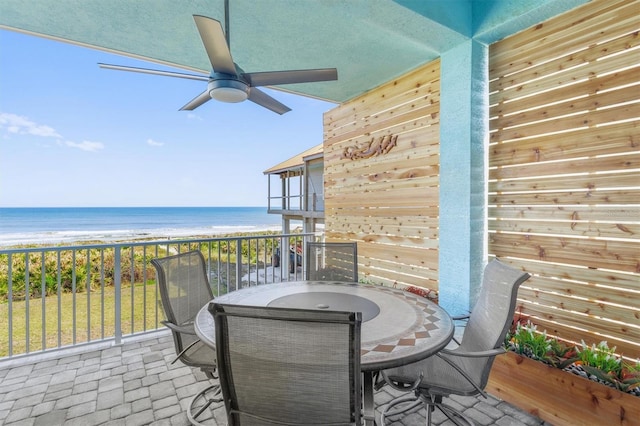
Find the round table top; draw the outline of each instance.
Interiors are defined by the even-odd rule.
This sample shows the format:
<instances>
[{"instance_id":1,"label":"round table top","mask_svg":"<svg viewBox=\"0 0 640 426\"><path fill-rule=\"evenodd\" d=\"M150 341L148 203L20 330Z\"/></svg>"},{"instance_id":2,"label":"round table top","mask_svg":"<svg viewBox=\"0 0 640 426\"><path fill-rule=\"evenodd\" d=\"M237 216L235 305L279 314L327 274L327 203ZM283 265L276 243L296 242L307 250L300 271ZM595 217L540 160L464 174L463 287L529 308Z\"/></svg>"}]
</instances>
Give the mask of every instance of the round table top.
<instances>
[{"instance_id":1,"label":"round table top","mask_svg":"<svg viewBox=\"0 0 640 426\"><path fill-rule=\"evenodd\" d=\"M362 312L363 321L361 331L361 370L366 371L374 371L403 365L423 359L437 352L447 345L451 339L454 331L453 321L444 309L427 299L409 292L384 286L339 282L305 281L296 281L262 285L241 289L216 298L217 303L314 309L324 309ZM196 333L207 344L215 347L215 332L213 318L206 304L197 315L195 325Z\"/></svg>"}]
</instances>

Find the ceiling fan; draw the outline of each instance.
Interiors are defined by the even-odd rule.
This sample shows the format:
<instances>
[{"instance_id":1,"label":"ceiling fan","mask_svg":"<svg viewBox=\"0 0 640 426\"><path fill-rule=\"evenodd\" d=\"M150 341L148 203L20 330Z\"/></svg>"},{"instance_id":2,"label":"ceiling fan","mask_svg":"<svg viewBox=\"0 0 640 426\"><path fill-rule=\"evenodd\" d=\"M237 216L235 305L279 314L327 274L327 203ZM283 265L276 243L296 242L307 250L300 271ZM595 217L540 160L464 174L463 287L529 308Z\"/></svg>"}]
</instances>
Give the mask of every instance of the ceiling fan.
<instances>
[{"instance_id":1,"label":"ceiling fan","mask_svg":"<svg viewBox=\"0 0 640 426\"><path fill-rule=\"evenodd\" d=\"M225 16L227 24L226 38L220 22L214 19L198 15L193 16L213 70L209 76L99 63L100 68L158 75L204 81L208 82L207 89L183 106L180 110L193 110L213 98L223 102L234 103L249 100L279 114L283 114L291 110L285 105L256 87L266 86L337 80L337 70L333 68L298 70L245 73L234 62L229 49L228 8L225 7Z\"/></svg>"}]
</instances>

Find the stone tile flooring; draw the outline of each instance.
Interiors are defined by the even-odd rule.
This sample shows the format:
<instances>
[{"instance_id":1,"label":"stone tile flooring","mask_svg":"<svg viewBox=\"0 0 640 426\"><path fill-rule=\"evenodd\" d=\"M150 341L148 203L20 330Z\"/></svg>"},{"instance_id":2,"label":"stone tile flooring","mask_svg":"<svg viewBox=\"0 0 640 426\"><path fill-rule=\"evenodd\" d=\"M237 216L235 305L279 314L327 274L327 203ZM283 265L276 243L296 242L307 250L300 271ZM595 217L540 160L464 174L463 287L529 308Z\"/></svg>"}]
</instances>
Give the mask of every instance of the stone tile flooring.
<instances>
[{"instance_id":1,"label":"stone tile flooring","mask_svg":"<svg viewBox=\"0 0 640 426\"><path fill-rule=\"evenodd\" d=\"M72 354L61 352L37 356L36 360L26 358L0 362L0 424L9 426L28 425L48 426L61 425L161 425L180 426L189 424L185 411L191 397L210 383L202 372L179 363L171 364L176 355L169 333L161 332L149 336L132 339L119 346L103 345ZM494 398L452 397L451 404L460 408L479 425L521 426L546 425L543 421ZM400 418L391 424L397 426L425 425L424 412L417 410ZM227 425L224 407L211 410L208 423L214 426ZM385 386L375 396L376 405L380 407L396 396ZM437 410L434 415L434 425L447 425L452 424Z\"/></svg>"}]
</instances>

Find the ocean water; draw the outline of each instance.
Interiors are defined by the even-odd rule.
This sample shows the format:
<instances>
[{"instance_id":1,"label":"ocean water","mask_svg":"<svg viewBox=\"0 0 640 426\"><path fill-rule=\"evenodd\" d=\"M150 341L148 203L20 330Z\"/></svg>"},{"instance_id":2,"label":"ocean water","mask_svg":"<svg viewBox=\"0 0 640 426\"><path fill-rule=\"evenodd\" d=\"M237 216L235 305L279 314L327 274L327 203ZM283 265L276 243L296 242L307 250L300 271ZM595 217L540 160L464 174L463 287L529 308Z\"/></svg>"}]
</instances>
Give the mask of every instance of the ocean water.
<instances>
[{"instance_id":1,"label":"ocean water","mask_svg":"<svg viewBox=\"0 0 640 426\"><path fill-rule=\"evenodd\" d=\"M251 232L281 229L281 216L267 213L267 207L123 207L119 208L0 208L0 246L8 246L20 244L34 244L67 243L98 240L107 241L147 238L170 238L206 235L216 235L240 232Z\"/></svg>"}]
</instances>

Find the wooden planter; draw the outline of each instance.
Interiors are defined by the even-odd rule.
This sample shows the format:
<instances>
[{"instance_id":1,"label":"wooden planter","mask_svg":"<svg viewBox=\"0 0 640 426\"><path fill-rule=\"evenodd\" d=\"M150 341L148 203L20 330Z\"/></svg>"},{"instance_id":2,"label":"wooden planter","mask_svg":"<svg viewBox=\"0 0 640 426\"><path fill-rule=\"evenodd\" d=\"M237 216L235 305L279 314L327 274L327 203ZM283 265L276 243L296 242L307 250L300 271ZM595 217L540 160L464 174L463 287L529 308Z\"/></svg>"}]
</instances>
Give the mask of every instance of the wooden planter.
<instances>
[{"instance_id":1,"label":"wooden planter","mask_svg":"<svg viewBox=\"0 0 640 426\"><path fill-rule=\"evenodd\" d=\"M640 425L640 398L547 365L511 352L495 358L486 391L554 425Z\"/></svg>"}]
</instances>

